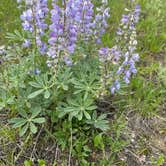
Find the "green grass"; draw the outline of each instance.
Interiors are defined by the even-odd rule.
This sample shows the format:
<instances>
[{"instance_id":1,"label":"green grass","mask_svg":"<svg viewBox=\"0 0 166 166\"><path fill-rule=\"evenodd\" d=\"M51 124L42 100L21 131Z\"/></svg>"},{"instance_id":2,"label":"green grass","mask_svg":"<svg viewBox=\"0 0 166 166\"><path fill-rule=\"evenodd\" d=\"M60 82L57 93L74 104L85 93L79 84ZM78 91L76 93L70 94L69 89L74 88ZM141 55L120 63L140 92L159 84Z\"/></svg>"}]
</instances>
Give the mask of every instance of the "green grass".
<instances>
[{"instance_id":1,"label":"green grass","mask_svg":"<svg viewBox=\"0 0 166 166\"><path fill-rule=\"evenodd\" d=\"M149 1L145 0L139 0L140 5L141 3L142 11L142 17L138 26L140 34L139 38L140 42L140 49L143 50L143 53L154 53L165 52L166 50L166 26L165 22L166 18L166 12L165 14L166 5L166 1L164 0L153 0Z\"/></svg>"},{"instance_id":2,"label":"green grass","mask_svg":"<svg viewBox=\"0 0 166 166\"><path fill-rule=\"evenodd\" d=\"M1 0L0 5L0 45L4 44L8 41L5 38L6 33L8 32L12 32L16 29L20 29L20 21L19 17L20 13L17 7L17 5L15 1L13 0Z\"/></svg>"}]
</instances>

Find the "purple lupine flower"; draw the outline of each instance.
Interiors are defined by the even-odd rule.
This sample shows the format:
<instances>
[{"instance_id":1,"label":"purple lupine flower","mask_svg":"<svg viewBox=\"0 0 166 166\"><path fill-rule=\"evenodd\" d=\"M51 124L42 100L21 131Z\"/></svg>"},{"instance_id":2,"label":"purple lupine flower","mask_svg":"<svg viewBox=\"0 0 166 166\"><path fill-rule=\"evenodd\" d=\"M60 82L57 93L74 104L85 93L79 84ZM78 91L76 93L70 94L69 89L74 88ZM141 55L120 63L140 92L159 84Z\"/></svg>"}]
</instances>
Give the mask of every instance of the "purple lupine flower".
<instances>
[{"instance_id":1,"label":"purple lupine flower","mask_svg":"<svg viewBox=\"0 0 166 166\"><path fill-rule=\"evenodd\" d=\"M102 62L106 62L108 59L108 57L110 50L107 46L106 48L102 48L98 51L99 55L99 60Z\"/></svg>"},{"instance_id":2,"label":"purple lupine flower","mask_svg":"<svg viewBox=\"0 0 166 166\"><path fill-rule=\"evenodd\" d=\"M130 84L130 79L132 75L137 73L137 70L135 66L136 63L139 59L139 55L136 51L137 42L136 37L136 23L138 22L140 13L140 7L141 6L137 5L134 10L133 10L127 14L122 15L120 26L118 29L117 34L118 35L117 40L117 45L111 48L106 48L108 49L102 48L99 51L99 59L103 58L105 59L101 61L105 63L106 61L112 65L113 64L119 65L118 66L117 70L114 74L110 74L110 77L114 76L115 81L113 81L113 83L110 89L111 93L113 94L120 89L120 81L124 81L126 84ZM112 59L116 59L116 63L113 62ZM131 10L126 10L129 11Z\"/></svg>"},{"instance_id":3,"label":"purple lupine flower","mask_svg":"<svg viewBox=\"0 0 166 166\"><path fill-rule=\"evenodd\" d=\"M135 6L134 17L135 20L134 21L136 24L139 20L140 13L141 9L140 5L137 5Z\"/></svg>"},{"instance_id":4,"label":"purple lupine flower","mask_svg":"<svg viewBox=\"0 0 166 166\"><path fill-rule=\"evenodd\" d=\"M110 89L111 93L113 94L120 89L120 84L119 80L115 80L115 82L114 82L112 87Z\"/></svg>"},{"instance_id":5,"label":"purple lupine flower","mask_svg":"<svg viewBox=\"0 0 166 166\"><path fill-rule=\"evenodd\" d=\"M41 38L44 34L44 33L48 26L47 25L45 22L45 19L46 15L48 12L49 11L47 7L47 0L40 0L36 1L30 0L25 0L25 3L27 7L27 10L23 12L21 16L20 17L22 21L22 25L24 30L27 31L32 32L35 37L36 42L37 46L42 53L43 55L44 53L45 43L43 43ZM23 43L23 47L28 46L28 43ZM23 1L18 1L18 3L21 3Z\"/></svg>"},{"instance_id":6,"label":"purple lupine flower","mask_svg":"<svg viewBox=\"0 0 166 166\"><path fill-rule=\"evenodd\" d=\"M33 21L33 13L31 9L26 10L28 11L24 11L22 15L20 16L21 20L31 22L29 21Z\"/></svg>"},{"instance_id":7,"label":"purple lupine flower","mask_svg":"<svg viewBox=\"0 0 166 166\"><path fill-rule=\"evenodd\" d=\"M44 35L46 29L47 31L48 26L45 22L45 18L47 14L49 11L47 5L47 0L40 0L38 1L37 2L35 8L35 13L36 11L35 15L36 29L37 36L36 37L36 42L40 52L42 53L40 54L45 54L47 49L46 43L43 42L42 39L43 34Z\"/></svg>"},{"instance_id":8,"label":"purple lupine flower","mask_svg":"<svg viewBox=\"0 0 166 166\"><path fill-rule=\"evenodd\" d=\"M122 15L121 23L124 24L128 23L129 19L129 15Z\"/></svg>"},{"instance_id":9,"label":"purple lupine flower","mask_svg":"<svg viewBox=\"0 0 166 166\"><path fill-rule=\"evenodd\" d=\"M38 75L42 72L37 68L33 70L29 70L28 73L30 75Z\"/></svg>"},{"instance_id":10,"label":"purple lupine flower","mask_svg":"<svg viewBox=\"0 0 166 166\"><path fill-rule=\"evenodd\" d=\"M72 66L72 64L73 64L71 59L70 58L66 56L65 58L64 56L64 61L67 66Z\"/></svg>"},{"instance_id":11,"label":"purple lupine flower","mask_svg":"<svg viewBox=\"0 0 166 166\"><path fill-rule=\"evenodd\" d=\"M109 49L108 48L108 47L104 48L101 48L99 51L100 56L101 55L105 55L108 54Z\"/></svg>"},{"instance_id":12,"label":"purple lupine flower","mask_svg":"<svg viewBox=\"0 0 166 166\"><path fill-rule=\"evenodd\" d=\"M121 65L116 72L117 75L120 75L123 71L123 67Z\"/></svg>"},{"instance_id":13,"label":"purple lupine flower","mask_svg":"<svg viewBox=\"0 0 166 166\"><path fill-rule=\"evenodd\" d=\"M123 32L121 28L118 28L117 34L119 35L123 35Z\"/></svg>"},{"instance_id":14,"label":"purple lupine flower","mask_svg":"<svg viewBox=\"0 0 166 166\"><path fill-rule=\"evenodd\" d=\"M36 75L39 75L41 71L37 68L34 70L34 74Z\"/></svg>"},{"instance_id":15,"label":"purple lupine flower","mask_svg":"<svg viewBox=\"0 0 166 166\"><path fill-rule=\"evenodd\" d=\"M58 4L57 0L52 0L52 5L53 9L50 11L51 17L51 24L49 27L50 32L50 36L48 40L49 48L46 48L46 43L44 43L42 39L45 34L45 30L47 30L48 26L45 22L45 19L48 12L47 4L47 0L25 0L25 4L27 5L27 10L22 13L21 17L23 29L30 32L35 36L35 42L41 54L45 54L46 50L49 57L55 58L57 57L55 53L60 51L69 54L73 54L77 45L77 40L82 40L87 41L93 38L96 43L101 43L101 38L107 26L107 22L106 20L109 16L109 11L108 4L107 0L102 0L102 4L101 7L97 8L97 16L94 15L94 6L91 0L62 0L62 6ZM18 0L18 3L21 3L21 0ZM53 53L50 51L53 50Z\"/></svg>"},{"instance_id":16,"label":"purple lupine flower","mask_svg":"<svg viewBox=\"0 0 166 166\"><path fill-rule=\"evenodd\" d=\"M99 41L95 44L100 43L102 42L100 41L102 37L105 32L106 27L107 29L108 23L107 25L107 20L110 16L110 8L108 6L108 1L106 0L102 0L102 5L96 9L97 11L97 13L94 20L92 24L93 30L93 34L94 36L96 41Z\"/></svg>"},{"instance_id":17,"label":"purple lupine flower","mask_svg":"<svg viewBox=\"0 0 166 166\"><path fill-rule=\"evenodd\" d=\"M47 55L53 59L56 58L58 58L57 52L58 53L56 48L52 47L51 46L48 50Z\"/></svg>"},{"instance_id":18,"label":"purple lupine flower","mask_svg":"<svg viewBox=\"0 0 166 166\"><path fill-rule=\"evenodd\" d=\"M134 53L132 56L132 58L134 61L138 61L139 59L139 54L138 53Z\"/></svg>"},{"instance_id":19,"label":"purple lupine flower","mask_svg":"<svg viewBox=\"0 0 166 166\"><path fill-rule=\"evenodd\" d=\"M110 89L111 94L115 94L116 89L113 85Z\"/></svg>"},{"instance_id":20,"label":"purple lupine flower","mask_svg":"<svg viewBox=\"0 0 166 166\"><path fill-rule=\"evenodd\" d=\"M102 48L98 51L99 55L99 59L102 61L106 61L110 63L117 63L115 62L119 61L120 57L121 57L121 53L118 48L119 47L115 46L111 48L111 49L107 47L106 48Z\"/></svg>"},{"instance_id":21,"label":"purple lupine flower","mask_svg":"<svg viewBox=\"0 0 166 166\"><path fill-rule=\"evenodd\" d=\"M84 40L89 40L89 36L91 36L93 32L92 31L91 26L92 28L92 24L94 13L94 9L93 11L94 6L92 2L90 1L92 0L84 0L82 4L82 10L81 8L82 12L81 10L82 14L82 19L80 27L81 27L81 30L80 30L83 36L84 36Z\"/></svg>"},{"instance_id":22,"label":"purple lupine flower","mask_svg":"<svg viewBox=\"0 0 166 166\"><path fill-rule=\"evenodd\" d=\"M22 45L23 48L27 48L30 47L31 43L32 42L28 39L26 39Z\"/></svg>"},{"instance_id":23,"label":"purple lupine flower","mask_svg":"<svg viewBox=\"0 0 166 166\"><path fill-rule=\"evenodd\" d=\"M42 44L40 48L39 47L39 51L41 54L42 55L46 54L47 50L47 44L43 42L42 43Z\"/></svg>"},{"instance_id":24,"label":"purple lupine flower","mask_svg":"<svg viewBox=\"0 0 166 166\"><path fill-rule=\"evenodd\" d=\"M91 31L91 24L93 17L93 5L91 1L89 0L68 0L64 1L63 2L64 7L60 7L55 0L52 4L53 8L51 11L51 24L49 27L51 33L50 34L50 38L48 41L49 45L50 43L50 48L54 49L57 51L63 51L66 55L66 53L70 55L74 53L79 35L80 35L86 40L89 35L90 35ZM50 51L48 53L50 56Z\"/></svg>"},{"instance_id":25,"label":"purple lupine flower","mask_svg":"<svg viewBox=\"0 0 166 166\"><path fill-rule=\"evenodd\" d=\"M125 53L122 56L124 60L123 60L122 64L119 68L117 72L117 74L123 75L123 79L128 85L130 82L130 78L132 74L136 74L137 72L136 68L135 67L135 61L136 63L139 59L139 54L137 53L135 53L137 42L136 38L135 25L138 21L140 12L140 6L138 5L136 5L135 10L130 13L126 15L123 15L121 22L122 27L121 28L124 32L127 37L125 39L127 44L126 45L127 47L123 49L126 50L126 49L129 51L121 51ZM123 39L120 37L118 40L118 42ZM123 73L122 71L121 69L123 69ZM128 39L130 40L127 40Z\"/></svg>"},{"instance_id":26,"label":"purple lupine flower","mask_svg":"<svg viewBox=\"0 0 166 166\"><path fill-rule=\"evenodd\" d=\"M114 84L115 84L116 90L119 90L120 88L120 84L119 80L116 80Z\"/></svg>"},{"instance_id":27,"label":"purple lupine flower","mask_svg":"<svg viewBox=\"0 0 166 166\"><path fill-rule=\"evenodd\" d=\"M130 82L130 81L128 77L124 76L123 78L126 84L129 84Z\"/></svg>"}]
</instances>

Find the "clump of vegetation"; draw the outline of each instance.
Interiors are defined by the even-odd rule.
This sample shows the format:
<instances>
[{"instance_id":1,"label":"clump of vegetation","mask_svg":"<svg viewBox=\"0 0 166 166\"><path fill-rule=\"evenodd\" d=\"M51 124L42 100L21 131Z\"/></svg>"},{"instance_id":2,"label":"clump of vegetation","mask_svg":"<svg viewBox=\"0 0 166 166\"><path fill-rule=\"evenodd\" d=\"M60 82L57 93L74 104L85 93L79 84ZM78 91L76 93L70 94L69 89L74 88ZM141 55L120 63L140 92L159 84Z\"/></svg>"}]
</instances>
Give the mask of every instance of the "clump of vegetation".
<instances>
[{"instance_id":1,"label":"clump of vegetation","mask_svg":"<svg viewBox=\"0 0 166 166\"><path fill-rule=\"evenodd\" d=\"M165 67L148 58L147 53L159 53L164 47L164 31L157 32L156 31L159 23L164 18L161 10L156 17L161 19L152 27L152 17L143 12L150 8L154 13L159 8L160 4L155 0L156 6L154 7L149 3L142 1L140 2L142 10L140 23L136 26L138 22L140 14L140 6L134 1L125 3L121 1L110 1L104 0L99 2L76 0L67 0L51 1L43 0L37 1L21 0L17 0L18 4L4 1L15 6L15 10L16 24L11 23L14 27L22 22L23 31L20 26L16 31L11 26L7 33L6 40L9 46L3 46L0 50L0 120L1 118L0 127L0 165L22 165L29 166L36 165L43 166L47 165L90 166L97 165L101 166L116 165L144 165L149 164L159 166L165 162L164 153L164 148L158 149L157 154L153 153L153 144L159 145L155 135L151 134L150 126L154 131L159 132L161 137L165 131L164 126L165 118L160 115L162 109L165 101L165 88L166 84L165 75ZM152 40L156 33L159 35L160 40ZM150 34L148 27L155 31L155 33ZM138 42L137 39L137 26L139 31ZM156 125L156 117L161 122ZM141 61L136 68L136 66L139 60ZM141 54L141 58L138 53L138 49ZM147 22L151 20L149 24Z\"/></svg>"}]
</instances>

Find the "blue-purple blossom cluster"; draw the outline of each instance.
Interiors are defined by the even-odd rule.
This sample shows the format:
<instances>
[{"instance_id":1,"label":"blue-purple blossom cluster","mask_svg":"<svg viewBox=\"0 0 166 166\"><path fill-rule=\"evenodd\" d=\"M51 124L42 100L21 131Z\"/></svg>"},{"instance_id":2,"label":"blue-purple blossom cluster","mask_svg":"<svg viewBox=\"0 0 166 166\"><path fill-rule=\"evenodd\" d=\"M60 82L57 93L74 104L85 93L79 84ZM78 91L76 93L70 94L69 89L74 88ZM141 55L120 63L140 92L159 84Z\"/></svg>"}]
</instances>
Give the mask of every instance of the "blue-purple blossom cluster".
<instances>
[{"instance_id":1,"label":"blue-purple blossom cluster","mask_svg":"<svg viewBox=\"0 0 166 166\"><path fill-rule=\"evenodd\" d=\"M45 19L48 12L49 11L47 5L47 0L25 0L25 5L26 3L27 10L23 12L21 16L22 24L24 30L27 31L32 32L35 37L35 41L36 45L39 49L40 53L42 54L46 53L46 47L47 49L46 43L42 41L42 38L45 34L45 30L46 30L48 26L45 22ZM23 42L23 47L28 47L32 44L30 39L26 39L24 43ZM18 1L18 3L21 3L23 1L19 0Z\"/></svg>"},{"instance_id":2,"label":"blue-purple blossom cluster","mask_svg":"<svg viewBox=\"0 0 166 166\"><path fill-rule=\"evenodd\" d=\"M109 12L108 7L106 10L107 5L107 1L102 1L102 8L98 8L98 13L95 17L94 12L94 6L91 0L65 0L61 1L63 2L62 6L60 6L56 3L60 1L58 1L54 0L52 4L53 8L51 11L51 21L53 23L49 26L50 32L50 37L48 43L49 41L50 46L48 52L48 56L54 59L54 65L58 63L60 52L63 52L63 59L67 65L71 66L72 64L72 59L70 55L74 53L77 43L78 40L84 40L84 43L85 42L95 37L96 42L98 40L99 41L102 36L104 32L104 28L107 26L106 21L106 20L109 16ZM52 61L48 61L48 65L50 66ZM104 13L100 11L104 10ZM99 37L97 40L97 35Z\"/></svg>"},{"instance_id":3,"label":"blue-purple blossom cluster","mask_svg":"<svg viewBox=\"0 0 166 166\"><path fill-rule=\"evenodd\" d=\"M106 21L109 16L109 11L108 4L107 0L101 0L101 6L96 9L97 13L95 16L94 7L92 0L52 0L52 9L48 11L47 4L47 0L16 0L20 3L24 1L28 9L22 13L21 17L23 29L30 32L34 34L35 38L35 42L41 53L44 54L47 49L48 60L47 62L48 66L57 65L58 61L63 59L67 65L72 66L72 59L70 55L74 53L78 40L82 40L86 42L93 39L98 43L101 43L101 38L107 26L107 21ZM41 39L44 34L47 27L49 31L49 36L47 46ZM50 12L51 18L50 17L51 24L49 25L45 24L45 19L48 12ZM30 39L26 39L24 43L23 42L23 47L28 47L32 44ZM58 57L61 56L61 58Z\"/></svg>"},{"instance_id":4,"label":"blue-purple blossom cluster","mask_svg":"<svg viewBox=\"0 0 166 166\"><path fill-rule=\"evenodd\" d=\"M89 40L89 39L93 32L92 29L92 24L94 13L94 6L92 2L90 1L92 0L82 0L80 8L81 10L80 17L81 15L81 20L77 26L80 28L79 32L81 33L81 37L86 41Z\"/></svg>"},{"instance_id":5,"label":"blue-purple blossom cluster","mask_svg":"<svg viewBox=\"0 0 166 166\"><path fill-rule=\"evenodd\" d=\"M38 75L42 72L37 68L33 69L35 70L31 70L27 73L30 75Z\"/></svg>"},{"instance_id":6,"label":"blue-purple blossom cluster","mask_svg":"<svg viewBox=\"0 0 166 166\"><path fill-rule=\"evenodd\" d=\"M106 29L108 25L107 20L110 16L110 8L108 6L108 0L102 0L102 2L101 6L96 8L97 12L97 15L96 13L95 18L92 25L93 25L93 34L95 38L95 42L99 44L101 43L101 39L103 35L104 34Z\"/></svg>"},{"instance_id":7,"label":"blue-purple blossom cluster","mask_svg":"<svg viewBox=\"0 0 166 166\"><path fill-rule=\"evenodd\" d=\"M137 68L136 70L135 64L139 59L139 55L136 51L137 42L136 37L136 23L138 22L140 13L140 6L136 5L135 9L127 14L122 16L121 22L117 32L118 37L117 38L117 45L110 49L111 48L103 48L99 50L99 57L102 62L108 61L107 62L111 63L115 61L118 67L118 68L113 79L113 84L110 89L110 90L113 95L116 91L120 89L120 84L121 78L127 84L131 83L130 82L130 78L132 75L137 73ZM112 74L108 73L108 76L104 76L107 77L112 76Z\"/></svg>"},{"instance_id":8,"label":"blue-purple blossom cluster","mask_svg":"<svg viewBox=\"0 0 166 166\"><path fill-rule=\"evenodd\" d=\"M50 47L48 51L48 56L56 60L54 60L55 63L59 63L57 61L59 57L60 52L62 52L63 50L64 58L65 62L69 65L73 64L72 63L68 55L74 53L74 49L75 50L78 33L78 27L77 25L81 19L81 15L80 14L81 12L78 7L80 5L79 1L70 0L66 1L64 0L63 3L63 7L61 7L55 3L57 2L55 0L52 4L53 8L51 11L51 23L53 23L49 26L50 32L50 37L48 41L48 42L50 45ZM75 6L78 5L77 7Z\"/></svg>"}]
</instances>

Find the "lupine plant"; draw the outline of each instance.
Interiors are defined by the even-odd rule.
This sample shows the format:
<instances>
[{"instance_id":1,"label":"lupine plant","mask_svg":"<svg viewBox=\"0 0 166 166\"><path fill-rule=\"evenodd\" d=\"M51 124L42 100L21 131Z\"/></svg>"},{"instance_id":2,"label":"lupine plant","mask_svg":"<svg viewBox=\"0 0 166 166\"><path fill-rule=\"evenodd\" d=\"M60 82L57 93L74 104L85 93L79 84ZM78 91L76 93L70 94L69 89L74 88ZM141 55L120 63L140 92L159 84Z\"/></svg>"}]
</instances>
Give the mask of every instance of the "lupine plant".
<instances>
[{"instance_id":1,"label":"lupine plant","mask_svg":"<svg viewBox=\"0 0 166 166\"><path fill-rule=\"evenodd\" d=\"M2 72L0 84L2 93L9 98L4 100L0 98L0 109L10 109L14 118L8 122L12 123L14 128L18 128L20 132L20 136L25 136L28 134L36 134L38 129L42 123L47 133L52 131L51 135L55 135L58 145L69 151L68 166L72 156L78 159L80 164L85 164L89 151L87 146L94 142L90 140L83 140L86 136L85 131L89 136L93 132L95 139L100 137L100 141L109 128L109 123L106 113L102 114L97 111L97 101L104 96L113 94L118 91L123 83L129 84L131 76L137 72L135 64L139 59L139 55L136 51L137 42L136 37L136 24L138 21L140 13L140 6L138 5L130 9L126 9L126 14L123 15L117 33L116 43L112 48L104 47L102 43L103 36L106 32L108 25L107 21L111 12L109 8L107 0L103 0L95 7L92 0L54 0L50 1L44 0L17 0L19 7L23 11L20 17L24 33L17 33L18 44L14 44L15 49L7 49L5 59L2 65ZM81 152L86 151L87 155L79 157L77 151ZM79 140L85 141L86 147L82 149ZM15 34L8 34L8 38L12 39ZM66 144L71 144L68 150ZM74 145L73 140L78 141ZM131 1L133 7L135 2Z\"/></svg>"},{"instance_id":2,"label":"lupine plant","mask_svg":"<svg viewBox=\"0 0 166 166\"><path fill-rule=\"evenodd\" d=\"M110 77L111 77L112 83L110 90L113 94L118 90L120 89L120 83L122 79L126 84L130 84L130 78L132 75L137 73L137 71L135 67L135 61L136 63L139 59L139 55L136 51L137 42L136 37L136 23L138 22L140 13L140 6L138 5L137 4L134 10L129 12L128 9L126 9L129 13L122 16L121 22L117 32L117 41L116 39L117 44L114 47L110 48L101 48L99 51L99 58L103 65L103 70L104 74L102 82L107 85L108 84L107 80L110 81ZM110 63L115 64L114 66L118 69L114 72L109 70Z\"/></svg>"}]
</instances>

